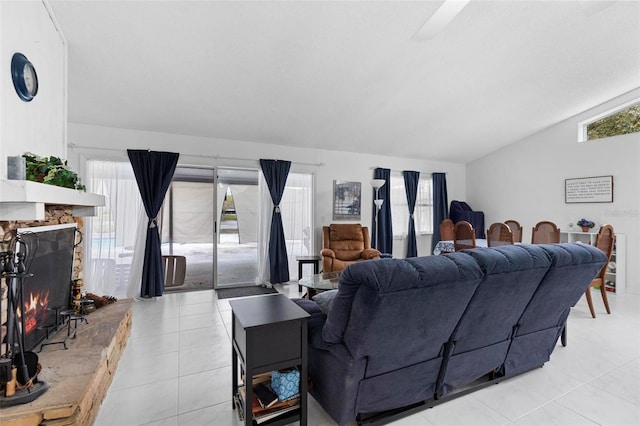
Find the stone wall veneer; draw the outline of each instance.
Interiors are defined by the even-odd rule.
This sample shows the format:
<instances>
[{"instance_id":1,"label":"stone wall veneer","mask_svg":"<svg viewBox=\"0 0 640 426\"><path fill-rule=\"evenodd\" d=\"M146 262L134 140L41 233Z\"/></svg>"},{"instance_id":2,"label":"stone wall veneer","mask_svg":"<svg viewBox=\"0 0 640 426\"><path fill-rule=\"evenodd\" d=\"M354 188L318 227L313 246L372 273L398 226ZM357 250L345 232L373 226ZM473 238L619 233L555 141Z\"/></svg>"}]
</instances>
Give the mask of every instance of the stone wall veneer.
<instances>
[{"instance_id":1,"label":"stone wall veneer","mask_svg":"<svg viewBox=\"0 0 640 426\"><path fill-rule=\"evenodd\" d=\"M36 221L0 221L0 239L3 243L1 251L8 249L7 245L15 235L12 231L19 228L45 226L71 223L75 222L79 232L76 237L76 246L74 249L74 257L72 279L83 278L83 252L82 235L84 235L84 222L83 217L74 217L72 214L72 206L51 205L46 207L44 220Z\"/></svg>"}]
</instances>

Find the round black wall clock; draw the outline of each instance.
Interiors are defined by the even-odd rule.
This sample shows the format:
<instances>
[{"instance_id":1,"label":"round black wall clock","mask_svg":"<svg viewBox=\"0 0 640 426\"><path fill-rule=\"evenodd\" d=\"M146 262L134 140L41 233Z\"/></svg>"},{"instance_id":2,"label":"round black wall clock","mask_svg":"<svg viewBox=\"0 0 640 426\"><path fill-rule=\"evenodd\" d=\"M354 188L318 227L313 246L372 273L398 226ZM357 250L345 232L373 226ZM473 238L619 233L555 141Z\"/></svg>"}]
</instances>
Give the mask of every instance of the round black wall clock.
<instances>
[{"instance_id":1,"label":"round black wall clock","mask_svg":"<svg viewBox=\"0 0 640 426\"><path fill-rule=\"evenodd\" d=\"M15 53L12 58L11 65L11 73L14 87L18 95L23 101L28 102L32 100L36 95L38 91L38 80L35 68L31 62L22 53Z\"/></svg>"}]
</instances>

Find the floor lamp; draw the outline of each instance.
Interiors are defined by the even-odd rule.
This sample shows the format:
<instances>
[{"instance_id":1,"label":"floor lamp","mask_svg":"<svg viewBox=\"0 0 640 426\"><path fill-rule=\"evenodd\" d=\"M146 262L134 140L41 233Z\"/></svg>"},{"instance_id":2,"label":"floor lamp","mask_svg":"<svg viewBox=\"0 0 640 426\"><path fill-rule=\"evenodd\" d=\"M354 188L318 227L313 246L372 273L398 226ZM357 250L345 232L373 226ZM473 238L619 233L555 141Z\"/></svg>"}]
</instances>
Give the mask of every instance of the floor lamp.
<instances>
[{"instance_id":1,"label":"floor lamp","mask_svg":"<svg viewBox=\"0 0 640 426\"><path fill-rule=\"evenodd\" d=\"M379 199L379 189L386 183L385 179L372 179L371 182L372 187L375 189L375 196L374 203L376 207L375 214L375 235L374 248L378 249L379 232L378 225L378 218L379 212L384 201L384 199Z\"/></svg>"}]
</instances>

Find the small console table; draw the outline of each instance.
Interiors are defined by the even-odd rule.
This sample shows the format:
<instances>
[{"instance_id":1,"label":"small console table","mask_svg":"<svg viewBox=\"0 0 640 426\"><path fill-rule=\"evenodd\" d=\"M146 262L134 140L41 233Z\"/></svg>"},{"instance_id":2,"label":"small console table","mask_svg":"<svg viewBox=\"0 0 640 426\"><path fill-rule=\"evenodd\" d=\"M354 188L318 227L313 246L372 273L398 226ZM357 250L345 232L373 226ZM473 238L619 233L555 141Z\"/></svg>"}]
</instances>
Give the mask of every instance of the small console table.
<instances>
[{"instance_id":1,"label":"small console table","mask_svg":"<svg viewBox=\"0 0 640 426\"><path fill-rule=\"evenodd\" d=\"M307 320L310 315L284 295L279 294L233 300L229 302L232 309L232 391L233 409L238 408L246 426L254 424L252 409L253 393L252 378L258 374L297 366L300 372L300 404L296 409L286 412L264 423L271 425L284 425L299 420L301 426L307 426ZM246 399L241 397L240 386L245 386L244 395ZM239 383L240 373L244 378L244 383Z\"/></svg>"}]
</instances>

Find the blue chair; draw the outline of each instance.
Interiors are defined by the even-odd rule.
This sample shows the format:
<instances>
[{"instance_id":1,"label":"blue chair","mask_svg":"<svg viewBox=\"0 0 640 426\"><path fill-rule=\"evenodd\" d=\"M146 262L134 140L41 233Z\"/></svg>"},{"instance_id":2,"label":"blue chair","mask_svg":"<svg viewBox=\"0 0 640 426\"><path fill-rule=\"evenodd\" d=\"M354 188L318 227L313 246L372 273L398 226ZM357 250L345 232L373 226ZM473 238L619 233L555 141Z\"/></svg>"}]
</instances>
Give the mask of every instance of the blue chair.
<instances>
[{"instance_id":1,"label":"blue chair","mask_svg":"<svg viewBox=\"0 0 640 426\"><path fill-rule=\"evenodd\" d=\"M450 204L450 210L449 217L454 223L454 224L460 221L466 221L470 223L475 231L475 237L478 239L485 239L484 222L484 213L481 211L474 211L466 202L453 200Z\"/></svg>"}]
</instances>

